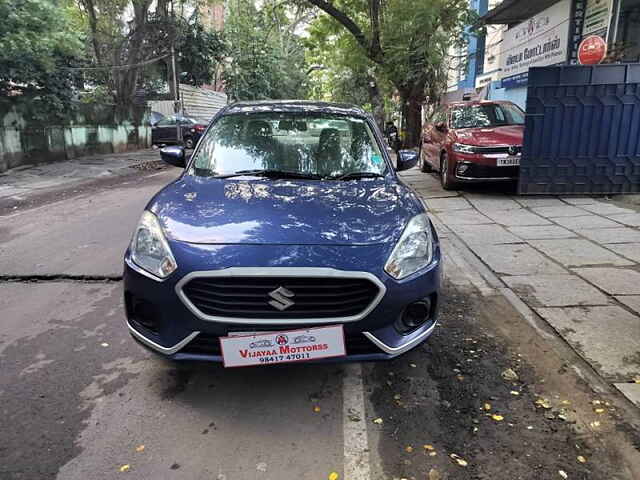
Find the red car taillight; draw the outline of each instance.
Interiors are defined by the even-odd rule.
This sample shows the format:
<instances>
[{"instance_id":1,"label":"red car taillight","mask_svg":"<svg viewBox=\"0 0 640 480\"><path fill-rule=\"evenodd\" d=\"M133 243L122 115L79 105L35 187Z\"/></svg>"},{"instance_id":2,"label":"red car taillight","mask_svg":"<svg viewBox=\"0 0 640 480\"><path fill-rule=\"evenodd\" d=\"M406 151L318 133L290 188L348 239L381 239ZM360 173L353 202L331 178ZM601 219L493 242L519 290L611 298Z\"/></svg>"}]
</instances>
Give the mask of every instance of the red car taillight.
<instances>
[{"instance_id":1,"label":"red car taillight","mask_svg":"<svg viewBox=\"0 0 640 480\"><path fill-rule=\"evenodd\" d=\"M195 125L194 129L198 132L201 133L205 131L206 129L206 125Z\"/></svg>"}]
</instances>

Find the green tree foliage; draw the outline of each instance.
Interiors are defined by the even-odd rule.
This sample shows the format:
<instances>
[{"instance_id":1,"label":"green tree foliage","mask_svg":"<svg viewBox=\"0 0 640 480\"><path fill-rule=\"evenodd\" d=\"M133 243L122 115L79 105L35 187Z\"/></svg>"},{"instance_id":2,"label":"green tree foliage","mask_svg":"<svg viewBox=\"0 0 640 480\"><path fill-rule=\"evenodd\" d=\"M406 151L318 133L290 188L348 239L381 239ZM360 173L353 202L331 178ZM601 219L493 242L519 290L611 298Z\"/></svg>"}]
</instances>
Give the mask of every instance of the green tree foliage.
<instances>
[{"instance_id":1,"label":"green tree foliage","mask_svg":"<svg viewBox=\"0 0 640 480\"><path fill-rule=\"evenodd\" d=\"M77 0L85 16L89 29L88 34L94 65L99 68L93 79L95 84L106 84L113 93L115 104L124 106L131 104L139 87L144 65L156 63L158 58L168 58L171 46L177 43L178 32L177 23L181 16L183 4L178 2L177 11L171 0Z\"/></svg>"},{"instance_id":2,"label":"green tree foliage","mask_svg":"<svg viewBox=\"0 0 640 480\"><path fill-rule=\"evenodd\" d=\"M308 9L302 6L288 5L286 1L266 0L260 7L253 0L229 0L227 3L228 13L225 25L225 36L228 47L228 62L224 72L224 79L227 93L232 99L245 100L295 98L306 98L306 65L304 55L304 44L296 31L308 20Z\"/></svg>"},{"instance_id":3,"label":"green tree foliage","mask_svg":"<svg viewBox=\"0 0 640 480\"><path fill-rule=\"evenodd\" d=\"M67 68L71 65L77 65L82 53L82 37L72 26L73 22L69 10L64 4L50 0L1 0L0 5L0 92L1 97L21 95L31 105L32 111L44 116L48 113L63 113L69 108L76 76L73 71Z\"/></svg>"},{"instance_id":4,"label":"green tree foliage","mask_svg":"<svg viewBox=\"0 0 640 480\"><path fill-rule=\"evenodd\" d=\"M308 36L306 41L307 53L307 62L317 68L310 75L310 89L312 97L324 100L351 103L358 105L373 113L378 123L382 126L385 117L384 98L390 98L392 91L392 86L384 76L380 75L376 64L363 55L361 49L352 35L330 17L322 14L313 20L307 30Z\"/></svg>"},{"instance_id":5,"label":"green tree foliage","mask_svg":"<svg viewBox=\"0 0 640 480\"><path fill-rule=\"evenodd\" d=\"M316 6L349 34L357 44L360 54L375 65L376 71L393 85L400 95L407 136L405 140L405 145L412 146L418 144L421 122L421 105L427 99L437 97L446 83L446 60L449 47L462 39L464 26L474 22L473 13L468 10L468 0L396 0L392 1L374 0L305 0L310 4Z\"/></svg>"},{"instance_id":6,"label":"green tree foliage","mask_svg":"<svg viewBox=\"0 0 640 480\"><path fill-rule=\"evenodd\" d=\"M125 106L131 103L141 85L154 85L168 83L172 93L174 89L172 65L170 54L173 46L175 52L177 77L179 81L198 86L212 82L216 66L225 55L226 47L221 33L207 31L199 21L199 9L204 0L78 0L87 23L90 48L94 65L99 68L91 76L92 84L106 85L113 94L113 99L116 104Z\"/></svg>"},{"instance_id":7,"label":"green tree foliage","mask_svg":"<svg viewBox=\"0 0 640 480\"><path fill-rule=\"evenodd\" d=\"M218 64L222 62L226 54L226 45L221 32L206 31L195 14L188 20L183 22L177 48L179 61L181 82L197 86L213 83L215 70Z\"/></svg>"}]
</instances>

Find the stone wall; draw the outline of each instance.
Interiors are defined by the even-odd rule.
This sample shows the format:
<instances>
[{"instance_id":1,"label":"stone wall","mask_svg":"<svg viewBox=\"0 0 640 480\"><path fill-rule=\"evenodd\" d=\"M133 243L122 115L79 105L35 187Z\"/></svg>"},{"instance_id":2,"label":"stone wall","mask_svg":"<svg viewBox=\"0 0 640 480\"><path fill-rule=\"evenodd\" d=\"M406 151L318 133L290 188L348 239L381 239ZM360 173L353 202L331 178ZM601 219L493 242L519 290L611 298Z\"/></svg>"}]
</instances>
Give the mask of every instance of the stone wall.
<instances>
[{"instance_id":1,"label":"stone wall","mask_svg":"<svg viewBox=\"0 0 640 480\"><path fill-rule=\"evenodd\" d=\"M144 107L132 107L122 111L110 105L78 105L74 112L61 119L49 120L35 115L17 104L2 102L0 110L0 172L23 165L58 161L95 153L113 153L150 147L151 140L151 129L147 122L148 110Z\"/></svg>"}]
</instances>

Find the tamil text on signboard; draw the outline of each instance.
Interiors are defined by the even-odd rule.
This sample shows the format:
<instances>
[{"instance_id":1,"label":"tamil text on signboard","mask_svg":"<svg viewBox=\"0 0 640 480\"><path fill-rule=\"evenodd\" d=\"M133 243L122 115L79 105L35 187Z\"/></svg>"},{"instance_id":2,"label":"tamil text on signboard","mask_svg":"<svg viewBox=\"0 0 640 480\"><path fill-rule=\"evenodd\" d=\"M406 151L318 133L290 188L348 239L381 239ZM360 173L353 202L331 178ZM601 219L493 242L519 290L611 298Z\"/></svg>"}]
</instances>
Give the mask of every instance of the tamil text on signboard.
<instances>
[{"instance_id":1,"label":"tamil text on signboard","mask_svg":"<svg viewBox=\"0 0 640 480\"><path fill-rule=\"evenodd\" d=\"M513 76L519 79L519 83L526 82L526 75L530 67L547 66L565 62L567 58L567 50L569 30L570 0L563 0L535 16L510 29L505 33L502 52L502 74L503 86L508 87Z\"/></svg>"}]
</instances>

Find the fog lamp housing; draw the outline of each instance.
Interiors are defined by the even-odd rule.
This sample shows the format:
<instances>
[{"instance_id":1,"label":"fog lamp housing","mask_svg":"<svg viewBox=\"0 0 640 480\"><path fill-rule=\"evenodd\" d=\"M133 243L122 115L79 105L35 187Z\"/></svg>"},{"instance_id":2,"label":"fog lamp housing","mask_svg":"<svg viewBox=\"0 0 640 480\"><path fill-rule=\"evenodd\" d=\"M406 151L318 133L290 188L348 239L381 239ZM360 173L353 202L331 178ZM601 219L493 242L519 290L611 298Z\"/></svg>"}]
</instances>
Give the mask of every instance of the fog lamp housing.
<instances>
[{"instance_id":1,"label":"fog lamp housing","mask_svg":"<svg viewBox=\"0 0 640 480\"><path fill-rule=\"evenodd\" d=\"M403 333L407 333L421 326L430 320L432 307L430 299L426 298L425 299L409 304L405 309L396 325L397 330Z\"/></svg>"},{"instance_id":2,"label":"fog lamp housing","mask_svg":"<svg viewBox=\"0 0 640 480\"><path fill-rule=\"evenodd\" d=\"M468 172L471 166L469 165L471 164L462 163L457 165L457 172L459 175L463 175Z\"/></svg>"}]
</instances>

